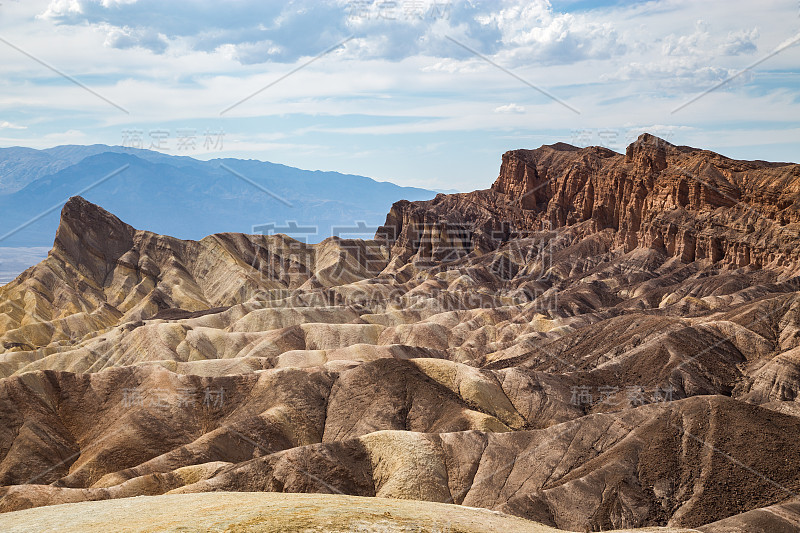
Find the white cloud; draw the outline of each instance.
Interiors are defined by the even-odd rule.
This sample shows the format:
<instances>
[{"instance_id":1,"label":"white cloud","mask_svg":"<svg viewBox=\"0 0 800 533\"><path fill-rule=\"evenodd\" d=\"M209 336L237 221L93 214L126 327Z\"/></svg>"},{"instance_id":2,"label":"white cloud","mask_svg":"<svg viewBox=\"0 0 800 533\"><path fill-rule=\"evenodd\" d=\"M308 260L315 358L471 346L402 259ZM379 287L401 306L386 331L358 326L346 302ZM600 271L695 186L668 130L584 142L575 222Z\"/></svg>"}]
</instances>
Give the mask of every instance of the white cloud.
<instances>
[{"instance_id":1,"label":"white cloud","mask_svg":"<svg viewBox=\"0 0 800 533\"><path fill-rule=\"evenodd\" d=\"M47 19L56 19L75 15L83 13L82 2L81 0L52 0L40 17Z\"/></svg>"},{"instance_id":2,"label":"white cloud","mask_svg":"<svg viewBox=\"0 0 800 533\"><path fill-rule=\"evenodd\" d=\"M525 113L525 108L514 103L508 103L510 104L503 105L494 109L495 113Z\"/></svg>"},{"instance_id":3,"label":"white cloud","mask_svg":"<svg viewBox=\"0 0 800 533\"><path fill-rule=\"evenodd\" d=\"M2 6L15 17L3 37L132 112L129 116L10 48L5 56L0 112L9 125L26 124L26 130L3 126L2 143L43 146L80 142L120 143L120 131L133 124L174 129L197 118L212 126L224 119L225 130L240 132L236 155L287 156L300 150L320 168L335 168L371 174L347 163L349 151L372 163L371 171L386 164L379 154L435 141L446 143L426 162L408 163L407 179L425 174L423 166L464 152L466 171L494 166L499 148L555 142L559 133L588 128L598 130L620 128L620 123L659 125L665 136L673 131L675 142L705 146L716 132L730 131L726 143L741 146L748 142L746 122L756 131L781 131L800 113L800 90L795 83L800 47L790 47L673 116L671 111L694 96L736 73L782 43L788 44L798 31L796 11L777 0L765 0L756 7L744 0L657 0L566 12L543 1L503 0L455 1L447 17L387 20L376 18L351 19L348 0L198 2L189 0L54 0L45 6L15 2ZM456 38L520 77L582 110L578 116L445 38ZM347 46L282 79L288 73L351 33L356 36ZM220 118L220 110L276 81L281 81ZM442 175L483 181L484 176L465 177L442 163ZM287 137L259 138L254 131L284 133ZM473 164L479 156L491 159L484 167ZM474 140L492 138L498 147Z\"/></svg>"},{"instance_id":4,"label":"white cloud","mask_svg":"<svg viewBox=\"0 0 800 533\"><path fill-rule=\"evenodd\" d=\"M759 37L759 31L757 27L750 30L743 30L735 32L729 32L727 37L720 46L721 53L728 55L736 55L753 53L757 51L757 41Z\"/></svg>"},{"instance_id":5,"label":"white cloud","mask_svg":"<svg viewBox=\"0 0 800 533\"><path fill-rule=\"evenodd\" d=\"M606 74L601 77L605 81L632 81L637 82L650 81L656 84L651 86L660 90L668 90L672 92L694 92L698 90L708 88L719 82L732 78L740 70L713 66L705 66L695 58L668 58L658 62L632 62L623 66L612 74ZM746 72L730 81L740 85L753 78L753 73Z\"/></svg>"},{"instance_id":6,"label":"white cloud","mask_svg":"<svg viewBox=\"0 0 800 533\"><path fill-rule=\"evenodd\" d=\"M155 53L164 53L168 47L168 43L165 36L147 28L138 28L134 29L126 26L120 27L104 25L100 27L107 33L104 44L109 47L123 49L138 47L149 50Z\"/></svg>"},{"instance_id":7,"label":"white cloud","mask_svg":"<svg viewBox=\"0 0 800 533\"><path fill-rule=\"evenodd\" d=\"M587 15L575 15L568 13L555 13L547 0L540 0L533 2L513 5L492 13L478 16L477 19L483 26L498 29L504 46L503 54L517 65L527 61L568 64L583 60L597 58L607 58L624 53L627 47L620 39L612 21L595 22Z\"/></svg>"},{"instance_id":8,"label":"white cloud","mask_svg":"<svg viewBox=\"0 0 800 533\"><path fill-rule=\"evenodd\" d=\"M487 70L487 63L481 60L458 60L450 58L446 58L421 68L422 72L435 72L451 74L460 73L474 73Z\"/></svg>"},{"instance_id":9,"label":"white cloud","mask_svg":"<svg viewBox=\"0 0 800 533\"><path fill-rule=\"evenodd\" d=\"M730 31L726 34L722 33L718 35L713 30L712 25L702 20L697 20L694 32L690 34L678 35L674 33L666 36L662 46L664 54L670 56L689 56L711 58L721 55L734 56L744 54L751 54L757 51L757 41L759 37L759 28L744 29L736 31Z\"/></svg>"},{"instance_id":10,"label":"white cloud","mask_svg":"<svg viewBox=\"0 0 800 533\"><path fill-rule=\"evenodd\" d=\"M112 7L128 4L134 4L139 0L102 0L102 5L107 8Z\"/></svg>"},{"instance_id":11,"label":"white cloud","mask_svg":"<svg viewBox=\"0 0 800 533\"><path fill-rule=\"evenodd\" d=\"M555 12L546 0L531 3L505 0L500 10L495 0L422 1L422 10L415 13L412 2L366 2L366 10L353 8L358 3L341 0L296 0L284 4L257 0L230 2L199 3L188 0L52 0L41 17L60 25L73 26L88 25L101 28L108 34L105 45L119 48L142 47L157 53L164 53L174 44L180 43L193 50L210 52L228 44L236 47L238 58L245 64L279 61L289 62L305 56L312 56L353 33L359 38L347 48L359 57L397 60L420 54L443 58L455 57L466 58L469 54L444 37L449 36L476 46L483 53L494 54L502 52L509 63L518 64L533 60L547 64L566 64L623 53L625 49L612 22L594 22L588 16Z\"/></svg>"},{"instance_id":12,"label":"white cloud","mask_svg":"<svg viewBox=\"0 0 800 533\"><path fill-rule=\"evenodd\" d=\"M776 47L775 50L782 50L794 46L798 45L800 42L800 33L799 33L787 38Z\"/></svg>"},{"instance_id":13,"label":"white cloud","mask_svg":"<svg viewBox=\"0 0 800 533\"><path fill-rule=\"evenodd\" d=\"M12 129L23 130L28 128L25 126L17 125L7 121L0 121L0 129Z\"/></svg>"}]
</instances>

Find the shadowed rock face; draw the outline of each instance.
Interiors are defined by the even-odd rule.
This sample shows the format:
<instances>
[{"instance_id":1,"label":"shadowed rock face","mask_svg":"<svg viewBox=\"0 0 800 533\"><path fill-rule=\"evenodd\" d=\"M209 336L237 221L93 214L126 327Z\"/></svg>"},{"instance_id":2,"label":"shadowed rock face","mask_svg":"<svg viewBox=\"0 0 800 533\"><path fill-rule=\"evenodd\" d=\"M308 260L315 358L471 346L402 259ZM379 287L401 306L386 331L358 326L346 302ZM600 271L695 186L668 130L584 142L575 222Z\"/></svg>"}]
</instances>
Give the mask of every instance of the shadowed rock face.
<instances>
[{"instance_id":1,"label":"shadowed rock face","mask_svg":"<svg viewBox=\"0 0 800 533\"><path fill-rule=\"evenodd\" d=\"M721 266L789 269L797 269L799 256L791 243L797 238L800 215L796 201L800 192L800 164L735 161L715 153L683 146L679 147L648 134L644 134L621 155L601 147L578 148L561 143L532 150L515 150L503 154L500 174L490 190L458 195L440 196L430 202L396 203L387 221L391 233L400 234L399 244L406 248L417 226L428 220L448 219L453 224L466 225L480 233L471 243L478 249L494 248L514 237L546 228L572 227L582 237L610 230L611 247L629 252L637 248L653 249L686 263L702 260ZM413 228L410 233L404 230L409 224Z\"/></svg>"},{"instance_id":2,"label":"shadowed rock face","mask_svg":"<svg viewBox=\"0 0 800 533\"><path fill-rule=\"evenodd\" d=\"M737 533L743 531L767 531L779 533L791 533L797 530L797 526L800 521L800 503L796 498L792 499L780 504L753 510L701 527L700 531L707 533Z\"/></svg>"},{"instance_id":3,"label":"shadowed rock face","mask_svg":"<svg viewBox=\"0 0 800 533\"><path fill-rule=\"evenodd\" d=\"M764 531L798 525L791 499L798 493L800 360L798 165L739 161L643 135L623 155L598 147L580 149L563 144L505 153L497 182L488 190L395 204L373 241L331 239L309 246L283 236L219 234L188 242L135 229L79 197L67 202L50 256L0 289L0 511L12 511L55 504L158 494L233 491L329 493L421 500L491 509L571 531L654 526L703 527L705 531Z\"/></svg>"}]
</instances>

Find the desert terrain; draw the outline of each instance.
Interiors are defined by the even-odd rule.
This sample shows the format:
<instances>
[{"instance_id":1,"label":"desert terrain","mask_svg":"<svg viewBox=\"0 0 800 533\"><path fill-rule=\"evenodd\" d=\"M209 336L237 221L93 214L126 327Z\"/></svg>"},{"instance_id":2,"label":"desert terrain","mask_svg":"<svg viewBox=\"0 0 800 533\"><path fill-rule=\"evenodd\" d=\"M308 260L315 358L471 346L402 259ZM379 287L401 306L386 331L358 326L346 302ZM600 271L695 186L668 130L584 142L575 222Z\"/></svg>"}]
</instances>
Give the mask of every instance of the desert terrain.
<instances>
[{"instance_id":1,"label":"desert terrain","mask_svg":"<svg viewBox=\"0 0 800 533\"><path fill-rule=\"evenodd\" d=\"M579 148L563 143L505 153L492 188L416 202L397 201L372 240L330 238L311 246L282 235L215 234L192 242L137 229L78 196L67 202L48 258L0 288L0 513L3 530L23 531L27 524L69 531L108 530L109 521L123 530L328 531L392 530L425 531L599 531L662 527L709 532L800 531L800 164L736 160L643 134L623 154L599 147Z\"/></svg>"}]
</instances>

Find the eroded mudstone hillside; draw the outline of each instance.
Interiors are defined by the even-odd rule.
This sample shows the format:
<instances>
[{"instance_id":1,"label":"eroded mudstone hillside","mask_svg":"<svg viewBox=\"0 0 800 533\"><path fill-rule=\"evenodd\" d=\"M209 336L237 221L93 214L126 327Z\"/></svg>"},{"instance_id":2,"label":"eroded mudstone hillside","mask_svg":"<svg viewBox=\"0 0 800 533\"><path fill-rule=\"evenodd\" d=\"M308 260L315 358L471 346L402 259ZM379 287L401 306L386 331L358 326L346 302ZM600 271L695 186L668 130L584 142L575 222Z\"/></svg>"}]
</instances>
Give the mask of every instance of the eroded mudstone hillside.
<instances>
[{"instance_id":1,"label":"eroded mudstone hillside","mask_svg":"<svg viewBox=\"0 0 800 533\"><path fill-rule=\"evenodd\" d=\"M735 160L705 150L673 145L645 133L622 154L598 147L578 148L561 143L503 154L499 176L490 189L418 202L397 202L372 241L332 238L313 246L279 235L214 234L199 241L184 241L134 228L78 196L66 203L50 256L0 289L0 511L10 512L49 505L133 497L221 492L319 493L412 500L485 508L570 531L666 526L715 531L772 531L799 526L796 495L800 489L800 277L800 165Z\"/></svg>"}]
</instances>

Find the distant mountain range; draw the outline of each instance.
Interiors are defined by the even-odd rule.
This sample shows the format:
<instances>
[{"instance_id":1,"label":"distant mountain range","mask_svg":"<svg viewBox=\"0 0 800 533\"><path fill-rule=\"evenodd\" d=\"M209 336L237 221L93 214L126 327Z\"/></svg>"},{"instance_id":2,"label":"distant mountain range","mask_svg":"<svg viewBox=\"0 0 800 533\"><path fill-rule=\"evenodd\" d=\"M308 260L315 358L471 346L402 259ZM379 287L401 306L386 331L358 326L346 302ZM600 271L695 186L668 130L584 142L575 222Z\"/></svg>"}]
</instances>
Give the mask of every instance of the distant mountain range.
<instances>
[{"instance_id":1,"label":"distant mountain range","mask_svg":"<svg viewBox=\"0 0 800 533\"><path fill-rule=\"evenodd\" d=\"M392 203L400 199L421 200L433 198L437 191L401 186L364 177L333 172L311 171L255 160L219 159L204 161L152 151L103 145L77 146L70 145L41 150L19 147L0 149L0 247L34 247L51 245L58 224L60 208L69 197L79 195L115 213L134 226L147 227L159 233L186 239L199 239L212 233L229 232L286 233L299 240L318 242L336 233L365 239L383 221Z\"/></svg>"}]
</instances>

